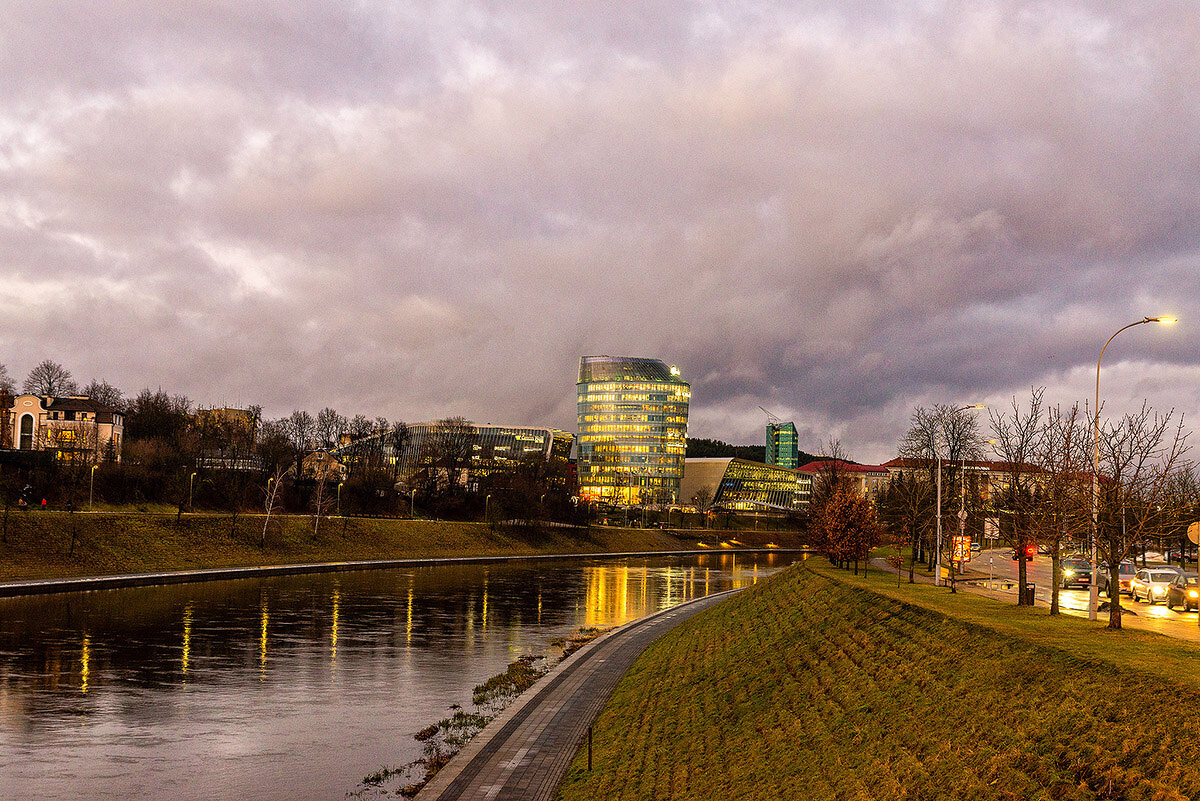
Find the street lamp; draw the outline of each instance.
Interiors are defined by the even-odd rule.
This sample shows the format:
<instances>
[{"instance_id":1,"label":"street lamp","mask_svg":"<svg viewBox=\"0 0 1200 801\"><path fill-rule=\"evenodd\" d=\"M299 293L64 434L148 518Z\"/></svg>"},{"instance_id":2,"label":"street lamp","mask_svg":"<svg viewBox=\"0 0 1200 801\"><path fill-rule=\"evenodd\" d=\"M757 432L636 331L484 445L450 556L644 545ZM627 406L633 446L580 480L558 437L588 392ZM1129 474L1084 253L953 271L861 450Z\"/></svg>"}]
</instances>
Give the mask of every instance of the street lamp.
<instances>
[{"instance_id":1,"label":"street lamp","mask_svg":"<svg viewBox=\"0 0 1200 801\"><path fill-rule=\"evenodd\" d=\"M337 486L337 498L336 513L340 518L340 496L342 488L344 482L339 482Z\"/></svg>"},{"instance_id":2,"label":"street lamp","mask_svg":"<svg viewBox=\"0 0 1200 801\"><path fill-rule=\"evenodd\" d=\"M1176 323L1178 318L1171 316L1145 317L1141 320L1128 324L1117 330L1106 342L1102 348L1097 362L1096 387L1093 433L1094 444L1093 459L1092 494L1092 521L1091 578L1089 590L1089 599L1088 616L1089 620L1096 620L1098 607L1098 534L1099 488L1098 481L1100 453L1100 373L1103 356L1106 349L1116 336L1128 328L1153 322L1169 325Z\"/></svg>"},{"instance_id":3,"label":"street lamp","mask_svg":"<svg viewBox=\"0 0 1200 801\"><path fill-rule=\"evenodd\" d=\"M937 488L935 569L934 586L941 586L942 517L941 505L942 493L942 461L940 449L940 435L943 424L939 419L938 428L935 432L935 446L937 461L937 478L936 482ZM970 409L980 409L987 408L982 404L971 404L951 410L948 414L953 414Z\"/></svg>"},{"instance_id":4,"label":"street lamp","mask_svg":"<svg viewBox=\"0 0 1200 801\"><path fill-rule=\"evenodd\" d=\"M99 465L93 465L90 472L89 489L89 511L93 511L94 485L94 474Z\"/></svg>"},{"instance_id":5,"label":"street lamp","mask_svg":"<svg viewBox=\"0 0 1200 801\"><path fill-rule=\"evenodd\" d=\"M190 512L194 511L193 502L193 491L194 479L198 473L192 472L189 478L189 502L188 507Z\"/></svg>"},{"instance_id":6,"label":"street lamp","mask_svg":"<svg viewBox=\"0 0 1200 801\"><path fill-rule=\"evenodd\" d=\"M410 494L410 518L415 520L415 494L417 490L413 489Z\"/></svg>"},{"instance_id":7,"label":"street lamp","mask_svg":"<svg viewBox=\"0 0 1200 801\"><path fill-rule=\"evenodd\" d=\"M488 520L488 513L491 495L489 493L485 498L485 507L484 522L486 523Z\"/></svg>"}]
</instances>

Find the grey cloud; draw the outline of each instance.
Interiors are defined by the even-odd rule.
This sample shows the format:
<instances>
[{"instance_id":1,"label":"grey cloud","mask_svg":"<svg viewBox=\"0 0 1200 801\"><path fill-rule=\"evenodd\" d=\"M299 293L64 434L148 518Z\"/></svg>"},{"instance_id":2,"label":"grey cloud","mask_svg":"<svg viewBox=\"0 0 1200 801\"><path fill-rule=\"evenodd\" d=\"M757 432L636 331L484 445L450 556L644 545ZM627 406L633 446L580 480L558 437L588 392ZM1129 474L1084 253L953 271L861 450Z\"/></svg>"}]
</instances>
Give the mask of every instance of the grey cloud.
<instances>
[{"instance_id":1,"label":"grey cloud","mask_svg":"<svg viewBox=\"0 0 1200 801\"><path fill-rule=\"evenodd\" d=\"M761 437L760 404L796 419L818 442L836 434L860 458L886 458L916 403L1016 395L1045 380L1073 387L1111 330L1145 313L1195 310L1200 224L1200 118L1194 85L1200 17L1183 1L1113 9L1066 1L974 4L868 3L440 4L12 4L17 33L0 39L0 70L16 79L0 90L0 280L20 291L0 306L1 359L15 375L46 356L130 389L159 384L205 402L263 402L269 414L325 406L414 420L447 415L572 427L576 362L582 353L641 353L677 362L694 385L693 432L747 442ZM1191 377L1199 338L1183 324L1170 336L1131 336L1123 356ZM1114 370L1113 397L1165 389Z\"/></svg>"}]
</instances>

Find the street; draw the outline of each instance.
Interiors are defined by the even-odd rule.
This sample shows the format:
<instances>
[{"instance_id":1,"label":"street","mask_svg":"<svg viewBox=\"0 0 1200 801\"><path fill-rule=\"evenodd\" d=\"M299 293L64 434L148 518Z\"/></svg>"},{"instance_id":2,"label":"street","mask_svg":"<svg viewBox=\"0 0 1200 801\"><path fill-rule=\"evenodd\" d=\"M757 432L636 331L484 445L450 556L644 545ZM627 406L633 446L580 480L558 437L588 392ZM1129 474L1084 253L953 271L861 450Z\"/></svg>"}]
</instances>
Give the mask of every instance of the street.
<instances>
[{"instance_id":1,"label":"street","mask_svg":"<svg viewBox=\"0 0 1200 801\"><path fill-rule=\"evenodd\" d=\"M1134 601L1127 596L1122 596L1123 624L1187 639L1200 639L1200 614L1169 609L1163 604L1150 604ZM975 553L966 567L969 573L995 577L990 583L991 589L1001 593L1007 592L1015 599L1018 564L1012 557L1012 548L1002 548ZM1052 588L1051 575L1052 560L1049 555L1038 554L1027 566L1027 581L1036 584L1035 595L1038 605L1049 606ZM1059 598L1060 608L1063 613L1086 617L1088 612L1089 591L1085 589L1061 590ZM988 581L971 582L980 587L989 587ZM1099 619L1107 621L1107 612L1099 612ZM1107 595L1102 593L1099 598L1101 603L1107 600ZM1013 585L1007 590L1002 587L1002 583ZM1155 562L1148 559L1147 566L1154 566Z\"/></svg>"}]
</instances>

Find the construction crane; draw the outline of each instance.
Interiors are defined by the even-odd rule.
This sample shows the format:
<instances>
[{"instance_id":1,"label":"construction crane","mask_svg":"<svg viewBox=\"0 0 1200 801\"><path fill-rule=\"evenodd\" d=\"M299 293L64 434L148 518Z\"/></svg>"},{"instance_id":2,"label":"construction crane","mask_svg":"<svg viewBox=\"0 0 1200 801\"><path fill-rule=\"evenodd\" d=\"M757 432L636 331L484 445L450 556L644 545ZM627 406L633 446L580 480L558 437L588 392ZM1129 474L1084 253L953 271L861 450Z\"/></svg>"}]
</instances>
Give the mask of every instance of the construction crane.
<instances>
[{"instance_id":1,"label":"construction crane","mask_svg":"<svg viewBox=\"0 0 1200 801\"><path fill-rule=\"evenodd\" d=\"M766 409L760 405L758 408L763 411L766 415L770 424L777 426L783 422L781 418Z\"/></svg>"}]
</instances>

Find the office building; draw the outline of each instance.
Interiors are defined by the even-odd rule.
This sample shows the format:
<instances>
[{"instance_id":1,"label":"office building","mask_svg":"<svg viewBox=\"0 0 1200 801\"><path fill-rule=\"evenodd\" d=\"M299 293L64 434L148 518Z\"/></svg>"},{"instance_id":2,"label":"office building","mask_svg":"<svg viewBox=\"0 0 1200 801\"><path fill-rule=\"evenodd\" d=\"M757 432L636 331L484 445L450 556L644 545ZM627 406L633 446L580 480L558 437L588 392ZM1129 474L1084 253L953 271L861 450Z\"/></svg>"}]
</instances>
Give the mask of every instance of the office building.
<instances>
[{"instance_id":1,"label":"office building","mask_svg":"<svg viewBox=\"0 0 1200 801\"><path fill-rule=\"evenodd\" d=\"M786 422L772 421L767 424L765 442L767 464L792 469L799 467L798 460L798 440L796 428L794 422Z\"/></svg>"},{"instance_id":2,"label":"office building","mask_svg":"<svg viewBox=\"0 0 1200 801\"><path fill-rule=\"evenodd\" d=\"M683 472L691 385L684 381L678 368L655 359L601 356L581 357L577 386L578 436L578 478L581 497L620 504L668 504L678 502Z\"/></svg>"}]
</instances>

